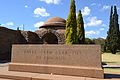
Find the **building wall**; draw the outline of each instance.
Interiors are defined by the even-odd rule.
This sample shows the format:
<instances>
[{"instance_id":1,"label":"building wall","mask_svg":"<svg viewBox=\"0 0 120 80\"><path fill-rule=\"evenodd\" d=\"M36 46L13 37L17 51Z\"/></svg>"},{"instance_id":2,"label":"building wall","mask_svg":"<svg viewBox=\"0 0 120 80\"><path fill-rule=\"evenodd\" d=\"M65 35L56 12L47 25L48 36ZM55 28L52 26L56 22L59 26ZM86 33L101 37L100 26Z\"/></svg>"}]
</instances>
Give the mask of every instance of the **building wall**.
<instances>
[{"instance_id":1,"label":"building wall","mask_svg":"<svg viewBox=\"0 0 120 80\"><path fill-rule=\"evenodd\" d=\"M33 32L29 31L20 31L9 29L4 27L0 27L0 60L3 59L10 59L11 57L12 44L41 44L42 43L41 40L37 34Z\"/></svg>"},{"instance_id":2,"label":"building wall","mask_svg":"<svg viewBox=\"0 0 120 80\"><path fill-rule=\"evenodd\" d=\"M41 38L42 41L42 37L46 34L49 33L53 33L58 39L58 44L65 44L65 35L64 37L65 29L63 27L62 29L58 27L53 28L50 27L46 28L41 28L38 30L34 32Z\"/></svg>"},{"instance_id":3,"label":"building wall","mask_svg":"<svg viewBox=\"0 0 120 80\"><path fill-rule=\"evenodd\" d=\"M20 31L12 30L4 27L0 27L0 59L10 59L11 54L12 44L26 44L27 42L25 38L23 36Z\"/></svg>"},{"instance_id":4,"label":"building wall","mask_svg":"<svg viewBox=\"0 0 120 80\"><path fill-rule=\"evenodd\" d=\"M29 31L21 31L22 35L24 36L27 41L28 44L41 44L42 42L42 41L36 33Z\"/></svg>"},{"instance_id":5,"label":"building wall","mask_svg":"<svg viewBox=\"0 0 120 80\"><path fill-rule=\"evenodd\" d=\"M58 44L63 44L65 43L65 39L64 35L65 29L50 29L52 28L45 29L45 28L38 30L34 32L28 31L20 31L9 29L4 27L0 27L0 60L3 59L10 59L11 57L12 44L43 44L43 42L42 37L47 33L51 32L56 35L56 36L58 39Z\"/></svg>"}]
</instances>

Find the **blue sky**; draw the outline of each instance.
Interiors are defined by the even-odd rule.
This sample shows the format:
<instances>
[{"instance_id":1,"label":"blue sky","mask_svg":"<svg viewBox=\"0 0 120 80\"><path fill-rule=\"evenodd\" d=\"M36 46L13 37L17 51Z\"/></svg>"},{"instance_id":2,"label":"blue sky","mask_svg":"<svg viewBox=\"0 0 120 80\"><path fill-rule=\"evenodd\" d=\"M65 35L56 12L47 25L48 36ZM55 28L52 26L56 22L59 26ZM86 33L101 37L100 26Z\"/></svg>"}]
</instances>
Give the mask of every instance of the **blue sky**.
<instances>
[{"instance_id":1,"label":"blue sky","mask_svg":"<svg viewBox=\"0 0 120 80\"><path fill-rule=\"evenodd\" d=\"M54 17L56 16L61 17L65 19L67 18L69 12L70 0L0 0L0 24L5 27L13 29L17 29L19 26L22 31L23 29L22 25L24 24L25 30L28 31L34 31L39 29L38 26L43 24L48 18ZM109 22L110 8L111 5L116 5L118 9L118 13L120 16L120 0L76 0L76 9L77 13L79 9L83 11L82 12L84 19L85 27L86 37L91 38L97 38L101 37L104 38L106 37L109 26ZM120 24L120 19L119 22Z\"/></svg>"}]
</instances>

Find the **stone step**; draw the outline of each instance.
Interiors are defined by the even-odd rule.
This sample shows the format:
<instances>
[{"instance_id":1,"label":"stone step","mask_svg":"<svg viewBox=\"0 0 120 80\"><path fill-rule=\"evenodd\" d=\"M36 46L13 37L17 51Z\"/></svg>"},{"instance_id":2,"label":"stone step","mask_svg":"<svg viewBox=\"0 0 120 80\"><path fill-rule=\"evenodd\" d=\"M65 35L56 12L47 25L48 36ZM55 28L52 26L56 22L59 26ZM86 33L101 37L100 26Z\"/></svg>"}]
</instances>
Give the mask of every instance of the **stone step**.
<instances>
[{"instance_id":1,"label":"stone step","mask_svg":"<svg viewBox=\"0 0 120 80\"><path fill-rule=\"evenodd\" d=\"M100 79L92 78L84 77L70 76L61 75L47 74L33 73L26 72L22 72L8 71L8 67L4 67L0 69L0 77L1 79L0 80L120 80L120 78L116 79L118 78L114 79Z\"/></svg>"},{"instance_id":2,"label":"stone step","mask_svg":"<svg viewBox=\"0 0 120 80\"><path fill-rule=\"evenodd\" d=\"M0 78L0 80L14 80L12 79L6 79Z\"/></svg>"}]
</instances>

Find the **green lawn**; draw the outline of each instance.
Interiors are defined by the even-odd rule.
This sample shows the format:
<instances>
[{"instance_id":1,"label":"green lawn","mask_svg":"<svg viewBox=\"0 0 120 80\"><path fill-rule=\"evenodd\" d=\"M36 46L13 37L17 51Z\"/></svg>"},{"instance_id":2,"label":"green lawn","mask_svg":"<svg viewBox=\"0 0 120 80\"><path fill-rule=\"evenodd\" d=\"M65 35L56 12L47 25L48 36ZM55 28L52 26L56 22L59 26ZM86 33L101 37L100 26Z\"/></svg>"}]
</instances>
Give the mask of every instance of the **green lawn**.
<instances>
[{"instance_id":1,"label":"green lawn","mask_svg":"<svg viewBox=\"0 0 120 80\"><path fill-rule=\"evenodd\" d=\"M103 62L109 65L115 65L115 67L108 68L104 68L104 71L107 72L120 72L120 54L113 54L109 53L105 53L103 54L102 55L102 62Z\"/></svg>"},{"instance_id":2,"label":"green lawn","mask_svg":"<svg viewBox=\"0 0 120 80\"><path fill-rule=\"evenodd\" d=\"M104 62L108 64L116 65L116 64L120 65L120 54L113 54L109 53L105 53L103 54L102 55L102 62Z\"/></svg>"},{"instance_id":3,"label":"green lawn","mask_svg":"<svg viewBox=\"0 0 120 80\"><path fill-rule=\"evenodd\" d=\"M120 73L120 68L104 68L104 72L115 72L118 73L116 72Z\"/></svg>"}]
</instances>

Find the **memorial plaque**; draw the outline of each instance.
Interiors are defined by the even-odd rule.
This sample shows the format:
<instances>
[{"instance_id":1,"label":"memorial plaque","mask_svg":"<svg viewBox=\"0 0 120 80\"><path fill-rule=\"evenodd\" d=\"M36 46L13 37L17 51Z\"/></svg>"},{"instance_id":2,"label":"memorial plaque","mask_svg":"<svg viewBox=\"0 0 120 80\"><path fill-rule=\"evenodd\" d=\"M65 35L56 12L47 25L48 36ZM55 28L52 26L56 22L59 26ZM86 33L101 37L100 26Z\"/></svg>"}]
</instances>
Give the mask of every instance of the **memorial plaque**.
<instances>
[{"instance_id":1,"label":"memorial plaque","mask_svg":"<svg viewBox=\"0 0 120 80\"><path fill-rule=\"evenodd\" d=\"M10 63L9 70L16 71L36 72L39 73L59 74L68 75L79 76L88 77L103 78L103 71L101 67L101 50L99 45L13 45L12 50L12 62Z\"/></svg>"}]
</instances>

